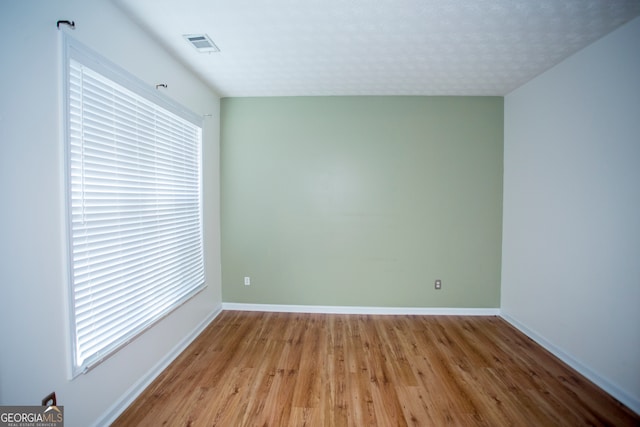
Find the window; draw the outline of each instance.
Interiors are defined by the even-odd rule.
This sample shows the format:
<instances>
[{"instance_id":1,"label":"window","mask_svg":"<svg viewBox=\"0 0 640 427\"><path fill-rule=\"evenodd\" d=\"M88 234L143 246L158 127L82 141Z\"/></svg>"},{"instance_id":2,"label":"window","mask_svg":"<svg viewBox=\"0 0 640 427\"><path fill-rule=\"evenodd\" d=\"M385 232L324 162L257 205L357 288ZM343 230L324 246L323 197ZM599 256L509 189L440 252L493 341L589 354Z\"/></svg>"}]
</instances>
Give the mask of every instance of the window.
<instances>
[{"instance_id":1,"label":"window","mask_svg":"<svg viewBox=\"0 0 640 427\"><path fill-rule=\"evenodd\" d=\"M67 212L69 242L70 310L74 375L84 372L103 360L192 296L205 286L203 252L201 179L201 133L200 118L184 110L67 36L64 36Z\"/></svg>"}]
</instances>

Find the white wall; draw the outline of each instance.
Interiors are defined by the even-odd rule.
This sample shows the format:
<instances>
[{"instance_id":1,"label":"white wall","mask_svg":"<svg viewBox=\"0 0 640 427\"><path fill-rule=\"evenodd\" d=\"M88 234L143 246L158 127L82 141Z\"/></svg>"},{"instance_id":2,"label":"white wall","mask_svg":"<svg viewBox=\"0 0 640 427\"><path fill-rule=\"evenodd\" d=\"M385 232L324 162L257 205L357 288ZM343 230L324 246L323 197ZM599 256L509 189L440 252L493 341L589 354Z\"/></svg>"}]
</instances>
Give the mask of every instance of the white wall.
<instances>
[{"instance_id":1,"label":"white wall","mask_svg":"<svg viewBox=\"0 0 640 427\"><path fill-rule=\"evenodd\" d=\"M503 242L501 313L635 410L640 411L640 19L636 18L505 97L504 191Z\"/></svg>"},{"instance_id":2,"label":"white wall","mask_svg":"<svg viewBox=\"0 0 640 427\"><path fill-rule=\"evenodd\" d=\"M201 82L180 65L107 0L27 0L0 2L0 50L2 63L0 67L0 196L0 370L0 404L36 404L51 391L57 391L58 403L65 406L67 426L85 426L106 419L118 410L117 403L138 385L192 334L215 315L221 306L219 238L219 184L218 180L219 114L219 98ZM198 114L212 114L212 118L205 119L204 144L205 262L209 287L97 368L73 380L69 380L68 322L66 307L67 295L64 221L63 160L60 113L60 46L56 21L60 19L76 20L77 29L71 35L151 85L158 83L169 84L166 93Z\"/></svg>"}]
</instances>

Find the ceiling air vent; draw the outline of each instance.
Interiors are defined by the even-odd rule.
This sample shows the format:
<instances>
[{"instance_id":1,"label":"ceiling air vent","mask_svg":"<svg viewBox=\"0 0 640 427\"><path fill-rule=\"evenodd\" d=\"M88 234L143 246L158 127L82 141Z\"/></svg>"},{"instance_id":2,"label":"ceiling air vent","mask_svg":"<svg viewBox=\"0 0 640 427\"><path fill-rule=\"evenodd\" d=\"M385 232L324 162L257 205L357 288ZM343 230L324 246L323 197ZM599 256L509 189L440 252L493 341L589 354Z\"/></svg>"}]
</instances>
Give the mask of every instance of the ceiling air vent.
<instances>
[{"instance_id":1,"label":"ceiling air vent","mask_svg":"<svg viewBox=\"0 0 640 427\"><path fill-rule=\"evenodd\" d=\"M182 36L198 51L201 52L219 52L220 50L210 38L205 34L190 34Z\"/></svg>"}]
</instances>

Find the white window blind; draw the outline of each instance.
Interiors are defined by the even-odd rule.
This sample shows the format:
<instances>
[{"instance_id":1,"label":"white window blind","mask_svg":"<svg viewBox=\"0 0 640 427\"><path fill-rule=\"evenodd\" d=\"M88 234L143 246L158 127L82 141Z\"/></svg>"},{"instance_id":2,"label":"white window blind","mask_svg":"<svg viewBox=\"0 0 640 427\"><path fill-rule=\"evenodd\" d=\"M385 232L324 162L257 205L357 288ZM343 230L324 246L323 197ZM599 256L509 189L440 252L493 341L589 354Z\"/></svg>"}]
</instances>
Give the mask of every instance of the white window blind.
<instances>
[{"instance_id":1,"label":"white window blind","mask_svg":"<svg viewBox=\"0 0 640 427\"><path fill-rule=\"evenodd\" d=\"M87 370L114 352L204 287L201 182L201 127L177 115L106 77L88 66L70 57L68 61L67 102L67 172L72 324L74 376Z\"/></svg>"}]
</instances>

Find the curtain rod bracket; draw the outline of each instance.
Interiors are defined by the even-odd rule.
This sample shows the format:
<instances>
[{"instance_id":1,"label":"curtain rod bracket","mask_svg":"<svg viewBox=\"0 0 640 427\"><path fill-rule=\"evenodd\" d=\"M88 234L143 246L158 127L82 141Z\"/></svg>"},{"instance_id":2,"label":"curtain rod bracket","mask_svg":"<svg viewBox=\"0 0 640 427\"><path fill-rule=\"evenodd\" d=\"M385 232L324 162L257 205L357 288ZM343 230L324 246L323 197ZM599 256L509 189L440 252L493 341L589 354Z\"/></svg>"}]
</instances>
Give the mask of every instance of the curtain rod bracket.
<instances>
[{"instance_id":1,"label":"curtain rod bracket","mask_svg":"<svg viewBox=\"0 0 640 427\"><path fill-rule=\"evenodd\" d=\"M155 87L157 89L162 88L166 89L168 86L169 85L163 83L161 84L156 84Z\"/></svg>"},{"instance_id":2,"label":"curtain rod bracket","mask_svg":"<svg viewBox=\"0 0 640 427\"><path fill-rule=\"evenodd\" d=\"M56 25L58 29L60 29L60 25L63 24L69 26L70 28L75 30L75 23L74 21L64 20L58 20Z\"/></svg>"}]
</instances>

